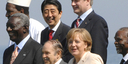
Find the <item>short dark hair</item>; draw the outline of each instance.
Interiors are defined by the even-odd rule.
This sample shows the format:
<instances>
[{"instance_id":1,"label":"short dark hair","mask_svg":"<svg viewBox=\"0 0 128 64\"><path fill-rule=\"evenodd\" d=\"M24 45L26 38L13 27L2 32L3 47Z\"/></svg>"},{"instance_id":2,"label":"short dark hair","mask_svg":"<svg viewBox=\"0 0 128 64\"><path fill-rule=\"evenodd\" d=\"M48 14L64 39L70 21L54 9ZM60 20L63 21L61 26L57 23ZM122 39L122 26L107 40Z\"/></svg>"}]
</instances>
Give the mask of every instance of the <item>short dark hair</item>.
<instances>
[{"instance_id":1,"label":"short dark hair","mask_svg":"<svg viewBox=\"0 0 128 64\"><path fill-rule=\"evenodd\" d=\"M45 6L45 5L50 4L55 5L57 8L59 12L59 14L62 10L61 3L57 0L44 0L41 5L41 8L42 14Z\"/></svg>"},{"instance_id":2,"label":"short dark hair","mask_svg":"<svg viewBox=\"0 0 128 64\"><path fill-rule=\"evenodd\" d=\"M24 14L29 15L29 7L25 7L17 5L15 5L16 8L19 12L23 7L24 11Z\"/></svg>"}]
</instances>

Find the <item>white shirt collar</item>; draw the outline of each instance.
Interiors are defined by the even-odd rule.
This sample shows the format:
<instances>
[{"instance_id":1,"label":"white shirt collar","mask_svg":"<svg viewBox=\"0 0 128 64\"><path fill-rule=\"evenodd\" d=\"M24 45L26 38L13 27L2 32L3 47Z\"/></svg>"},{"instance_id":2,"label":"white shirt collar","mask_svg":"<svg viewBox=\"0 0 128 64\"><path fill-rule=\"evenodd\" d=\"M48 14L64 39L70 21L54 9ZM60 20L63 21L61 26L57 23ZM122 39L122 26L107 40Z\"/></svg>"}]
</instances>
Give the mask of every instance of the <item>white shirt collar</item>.
<instances>
[{"instance_id":1,"label":"white shirt collar","mask_svg":"<svg viewBox=\"0 0 128 64\"><path fill-rule=\"evenodd\" d=\"M17 45L16 42L14 48L15 50L16 46L18 46L19 50L21 50L30 37L29 33L27 36L28 37L26 37ZM19 51L18 50L18 52L19 52Z\"/></svg>"},{"instance_id":2,"label":"white shirt collar","mask_svg":"<svg viewBox=\"0 0 128 64\"><path fill-rule=\"evenodd\" d=\"M58 60L55 64L60 64L60 63L62 60L62 58Z\"/></svg>"},{"instance_id":3,"label":"white shirt collar","mask_svg":"<svg viewBox=\"0 0 128 64\"><path fill-rule=\"evenodd\" d=\"M122 58L126 61L128 60L128 53Z\"/></svg>"},{"instance_id":4,"label":"white shirt collar","mask_svg":"<svg viewBox=\"0 0 128 64\"><path fill-rule=\"evenodd\" d=\"M89 10L84 13L80 16L81 20L84 21L84 20L93 10L91 7Z\"/></svg>"},{"instance_id":5,"label":"white shirt collar","mask_svg":"<svg viewBox=\"0 0 128 64\"><path fill-rule=\"evenodd\" d=\"M53 37L58 28L61 22L60 19L56 26L51 30L55 31L52 33ZM50 26L49 29L50 31Z\"/></svg>"},{"instance_id":6,"label":"white shirt collar","mask_svg":"<svg viewBox=\"0 0 128 64\"><path fill-rule=\"evenodd\" d=\"M58 30L57 29L59 26L61 22L60 19L56 26L52 29L54 32ZM50 27L49 28L50 30Z\"/></svg>"}]
</instances>

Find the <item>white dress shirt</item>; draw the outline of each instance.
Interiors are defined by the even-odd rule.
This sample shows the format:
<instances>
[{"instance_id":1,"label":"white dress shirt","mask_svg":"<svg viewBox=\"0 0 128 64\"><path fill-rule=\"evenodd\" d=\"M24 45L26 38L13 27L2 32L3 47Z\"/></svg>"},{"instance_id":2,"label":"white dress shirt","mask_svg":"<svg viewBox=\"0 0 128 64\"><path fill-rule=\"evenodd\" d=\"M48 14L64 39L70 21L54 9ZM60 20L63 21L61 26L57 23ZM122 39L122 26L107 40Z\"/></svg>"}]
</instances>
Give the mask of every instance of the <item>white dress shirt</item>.
<instances>
[{"instance_id":1,"label":"white dress shirt","mask_svg":"<svg viewBox=\"0 0 128 64\"><path fill-rule=\"evenodd\" d=\"M60 19L56 26L52 29L51 30L55 31L52 33L52 35L53 37L58 28L61 22ZM50 26L49 29L50 30Z\"/></svg>"},{"instance_id":2,"label":"white dress shirt","mask_svg":"<svg viewBox=\"0 0 128 64\"><path fill-rule=\"evenodd\" d=\"M30 18L30 22L29 31L30 35L32 38L33 39L39 43L40 43L41 33L41 31L45 29L45 27L38 21L34 19ZM9 46L10 46L15 43L16 42L14 42L10 40L9 41Z\"/></svg>"},{"instance_id":3,"label":"white dress shirt","mask_svg":"<svg viewBox=\"0 0 128 64\"><path fill-rule=\"evenodd\" d=\"M27 37L24 38L18 45L15 43L14 42L15 46L14 44L14 51L17 45L18 47L18 53L21 51L25 44L28 40L30 37L29 33L27 36Z\"/></svg>"},{"instance_id":4,"label":"white dress shirt","mask_svg":"<svg viewBox=\"0 0 128 64\"><path fill-rule=\"evenodd\" d=\"M62 58L58 60L55 64L60 64L60 63L62 60Z\"/></svg>"}]
</instances>

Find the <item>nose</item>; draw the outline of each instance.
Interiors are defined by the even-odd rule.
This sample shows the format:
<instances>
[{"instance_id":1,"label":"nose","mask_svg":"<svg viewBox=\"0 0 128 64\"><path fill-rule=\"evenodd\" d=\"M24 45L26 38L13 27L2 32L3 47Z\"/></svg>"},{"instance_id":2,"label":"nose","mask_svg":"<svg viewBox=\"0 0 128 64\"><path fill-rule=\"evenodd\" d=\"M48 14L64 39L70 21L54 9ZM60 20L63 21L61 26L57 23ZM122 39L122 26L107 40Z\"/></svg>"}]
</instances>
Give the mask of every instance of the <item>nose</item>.
<instances>
[{"instance_id":1,"label":"nose","mask_svg":"<svg viewBox=\"0 0 128 64\"><path fill-rule=\"evenodd\" d=\"M8 26L6 30L8 31L12 31L13 30L9 27Z\"/></svg>"},{"instance_id":2,"label":"nose","mask_svg":"<svg viewBox=\"0 0 128 64\"><path fill-rule=\"evenodd\" d=\"M9 16L7 12L6 12L5 16L8 17Z\"/></svg>"},{"instance_id":3,"label":"nose","mask_svg":"<svg viewBox=\"0 0 128 64\"><path fill-rule=\"evenodd\" d=\"M52 15L52 14L49 10L48 16L51 17Z\"/></svg>"},{"instance_id":4,"label":"nose","mask_svg":"<svg viewBox=\"0 0 128 64\"><path fill-rule=\"evenodd\" d=\"M42 58L45 58L46 56L46 54L42 54Z\"/></svg>"},{"instance_id":5,"label":"nose","mask_svg":"<svg viewBox=\"0 0 128 64\"><path fill-rule=\"evenodd\" d=\"M75 46L76 45L74 41L73 41L71 45L71 46Z\"/></svg>"},{"instance_id":6,"label":"nose","mask_svg":"<svg viewBox=\"0 0 128 64\"><path fill-rule=\"evenodd\" d=\"M75 2L73 0L71 5L74 6L75 4Z\"/></svg>"}]
</instances>

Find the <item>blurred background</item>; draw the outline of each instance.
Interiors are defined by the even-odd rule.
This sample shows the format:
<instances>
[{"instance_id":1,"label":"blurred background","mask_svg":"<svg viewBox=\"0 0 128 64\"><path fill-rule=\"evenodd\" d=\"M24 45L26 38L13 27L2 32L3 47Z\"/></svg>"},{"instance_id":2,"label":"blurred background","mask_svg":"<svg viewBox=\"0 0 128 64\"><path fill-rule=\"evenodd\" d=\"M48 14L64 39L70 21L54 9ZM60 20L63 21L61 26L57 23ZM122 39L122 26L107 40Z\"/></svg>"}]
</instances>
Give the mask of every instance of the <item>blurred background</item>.
<instances>
[{"instance_id":1,"label":"blurred background","mask_svg":"<svg viewBox=\"0 0 128 64\"><path fill-rule=\"evenodd\" d=\"M92 8L93 8L95 12L101 16L107 21L109 29L109 38L108 53L107 64L119 64L122 58L122 55L121 54L117 54L116 49L114 43L114 37L116 32L119 28L128 26L128 7L125 6L128 6L128 0L94 0ZM3 60L3 53L4 51L8 46L9 37L6 31L6 26L7 18L5 17L6 11L5 9L7 1L5 0L0 0L0 21L1 19L0 28L0 64L2 64ZM77 16L73 11L72 7L71 6L71 0L58 0L61 2L62 6L63 13L61 19L62 22L70 26L71 26L71 24L77 17ZM42 16L41 9L41 4L43 0L32 0L29 11L30 11L30 17L35 19L39 21L46 27L48 26L45 22Z\"/></svg>"}]
</instances>

